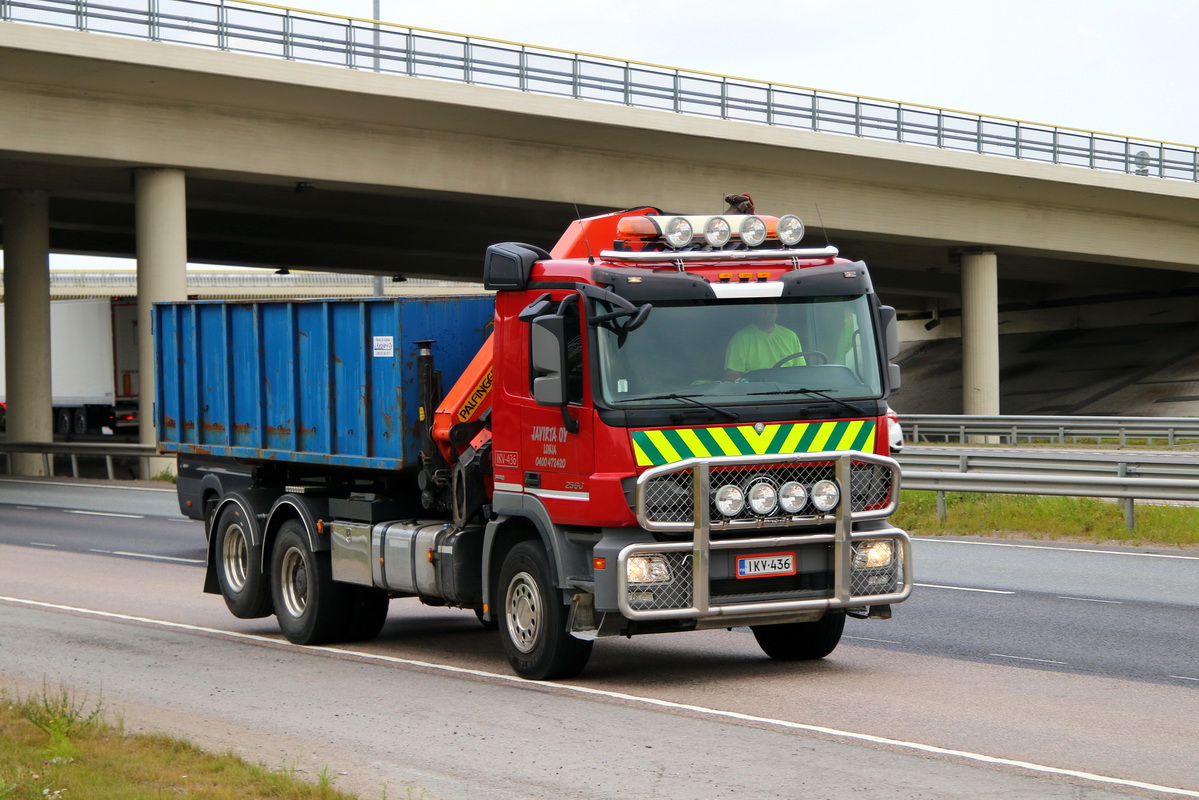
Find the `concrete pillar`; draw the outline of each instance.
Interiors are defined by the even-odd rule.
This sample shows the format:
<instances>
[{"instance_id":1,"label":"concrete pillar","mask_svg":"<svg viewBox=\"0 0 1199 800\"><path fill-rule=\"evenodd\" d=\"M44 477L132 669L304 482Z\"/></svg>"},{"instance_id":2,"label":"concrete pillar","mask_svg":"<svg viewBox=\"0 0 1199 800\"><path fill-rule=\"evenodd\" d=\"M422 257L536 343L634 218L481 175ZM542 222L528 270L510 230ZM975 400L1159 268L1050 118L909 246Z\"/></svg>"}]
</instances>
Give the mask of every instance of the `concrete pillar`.
<instances>
[{"instance_id":1,"label":"concrete pillar","mask_svg":"<svg viewBox=\"0 0 1199 800\"><path fill-rule=\"evenodd\" d=\"M993 252L966 252L961 257L963 376L963 413L967 415L998 415L1000 411L997 255Z\"/></svg>"},{"instance_id":2,"label":"concrete pillar","mask_svg":"<svg viewBox=\"0 0 1199 800\"><path fill-rule=\"evenodd\" d=\"M157 442L153 413L155 396L154 353L151 331L151 311L153 302L184 300L187 295L186 259L187 251L185 172L177 169L141 168L134 171L138 298L139 400L140 442L153 445ZM174 458L151 458L144 479L174 469Z\"/></svg>"},{"instance_id":3,"label":"concrete pillar","mask_svg":"<svg viewBox=\"0 0 1199 800\"><path fill-rule=\"evenodd\" d=\"M51 386L49 245L48 194L37 190L8 190L0 193L4 230L5 349L6 369L7 441L53 442L53 418ZM13 471L15 475L38 476L46 474L45 461L40 454L13 454Z\"/></svg>"}]
</instances>

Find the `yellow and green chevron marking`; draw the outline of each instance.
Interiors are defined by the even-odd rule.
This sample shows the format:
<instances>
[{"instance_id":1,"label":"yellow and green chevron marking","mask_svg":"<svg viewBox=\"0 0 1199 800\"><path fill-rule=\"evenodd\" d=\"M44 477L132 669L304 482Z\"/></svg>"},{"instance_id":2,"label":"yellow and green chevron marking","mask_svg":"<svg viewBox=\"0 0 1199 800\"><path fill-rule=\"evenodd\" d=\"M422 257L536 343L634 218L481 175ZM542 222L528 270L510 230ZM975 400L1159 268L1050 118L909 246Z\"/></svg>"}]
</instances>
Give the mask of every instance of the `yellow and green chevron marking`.
<instances>
[{"instance_id":1,"label":"yellow and green chevron marking","mask_svg":"<svg viewBox=\"0 0 1199 800\"><path fill-rule=\"evenodd\" d=\"M803 422L765 425L760 434L752 425L706 427L700 428L632 431L631 436L637 466L653 466L671 463L694 457L709 457L854 450L873 452L876 426L872 419L834 422Z\"/></svg>"}]
</instances>

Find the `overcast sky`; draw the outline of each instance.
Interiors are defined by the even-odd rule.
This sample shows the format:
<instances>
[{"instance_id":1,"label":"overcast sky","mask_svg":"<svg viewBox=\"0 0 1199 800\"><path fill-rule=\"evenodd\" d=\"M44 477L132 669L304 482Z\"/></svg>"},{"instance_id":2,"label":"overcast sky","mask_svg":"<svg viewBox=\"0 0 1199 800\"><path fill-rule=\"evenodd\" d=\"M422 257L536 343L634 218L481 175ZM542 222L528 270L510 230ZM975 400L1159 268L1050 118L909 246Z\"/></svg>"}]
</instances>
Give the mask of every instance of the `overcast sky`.
<instances>
[{"instance_id":1,"label":"overcast sky","mask_svg":"<svg viewBox=\"0 0 1199 800\"><path fill-rule=\"evenodd\" d=\"M574 0L295 0L291 6L370 18L377 1L385 21L736 76L1177 143L1199 144L1199 110L1194 95L1199 69L1199 2L1192 0L792 0L770 3L720 2L713 0Z\"/></svg>"}]
</instances>

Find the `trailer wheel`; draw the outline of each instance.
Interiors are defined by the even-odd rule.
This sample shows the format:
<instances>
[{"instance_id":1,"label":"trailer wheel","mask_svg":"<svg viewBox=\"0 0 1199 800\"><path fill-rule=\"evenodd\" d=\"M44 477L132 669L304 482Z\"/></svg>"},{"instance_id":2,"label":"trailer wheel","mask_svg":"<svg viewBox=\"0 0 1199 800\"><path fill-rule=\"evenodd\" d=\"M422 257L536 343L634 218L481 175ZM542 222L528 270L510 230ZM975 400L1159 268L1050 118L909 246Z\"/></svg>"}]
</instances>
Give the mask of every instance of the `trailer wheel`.
<instances>
[{"instance_id":1,"label":"trailer wheel","mask_svg":"<svg viewBox=\"0 0 1199 800\"><path fill-rule=\"evenodd\" d=\"M389 606L389 597L385 591L367 586L355 586L352 590L352 597L347 628L340 640L347 642L356 642L373 640L379 634L386 622Z\"/></svg>"},{"instance_id":2,"label":"trailer wheel","mask_svg":"<svg viewBox=\"0 0 1199 800\"><path fill-rule=\"evenodd\" d=\"M333 582L330 553L311 551L303 524L294 518L281 526L272 551L271 568L271 592L274 610L280 629L289 641L296 644L313 645L337 641L350 629L351 586Z\"/></svg>"},{"instance_id":3,"label":"trailer wheel","mask_svg":"<svg viewBox=\"0 0 1199 800\"><path fill-rule=\"evenodd\" d=\"M72 419L71 410L66 408L61 408L56 410L55 415L55 432L60 435L65 437L70 435L72 427Z\"/></svg>"},{"instance_id":4,"label":"trailer wheel","mask_svg":"<svg viewBox=\"0 0 1199 800\"><path fill-rule=\"evenodd\" d=\"M74 410L72 417L72 429L74 434L79 435L84 435L88 433L88 417L87 410L83 408L78 408Z\"/></svg>"},{"instance_id":5,"label":"trailer wheel","mask_svg":"<svg viewBox=\"0 0 1199 800\"><path fill-rule=\"evenodd\" d=\"M229 610L236 618L249 619L266 617L272 613L272 601L268 585L261 568L262 560L262 548L253 544L248 526L241 507L231 504L221 514L214 532L213 546L214 564L221 593Z\"/></svg>"},{"instance_id":6,"label":"trailer wheel","mask_svg":"<svg viewBox=\"0 0 1199 800\"><path fill-rule=\"evenodd\" d=\"M588 661L593 642L580 640L570 635L566 628L567 606L561 602L558 591L553 584L545 551L539 541L525 541L516 545L504 559L499 578L502 603L499 628L503 648L514 671L522 677L536 680L572 677L580 673Z\"/></svg>"},{"instance_id":7,"label":"trailer wheel","mask_svg":"<svg viewBox=\"0 0 1199 800\"><path fill-rule=\"evenodd\" d=\"M786 661L813 660L824 658L835 649L841 638L845 622L845 614L841 611L828 611L819 621L751 626L752 631L761 649L772 659Z\"/></svg>"}]
</instances>

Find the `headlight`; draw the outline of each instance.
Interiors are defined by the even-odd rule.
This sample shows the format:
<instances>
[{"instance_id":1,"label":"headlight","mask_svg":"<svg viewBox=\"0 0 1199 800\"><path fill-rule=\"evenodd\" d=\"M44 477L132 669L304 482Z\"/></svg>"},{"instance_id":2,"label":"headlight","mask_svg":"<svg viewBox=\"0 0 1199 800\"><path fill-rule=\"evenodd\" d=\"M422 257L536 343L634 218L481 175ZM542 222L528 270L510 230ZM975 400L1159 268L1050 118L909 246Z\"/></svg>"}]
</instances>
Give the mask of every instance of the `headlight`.
<instances>
[{"instance_id":1,"label":"headlight","mask_svg":"<svg viewBox=\"0 0 1199 800\"><path fill-rule=\"evenodd\" d=\"M655 554L647 555L633 556L628 559L626 570L628 584L659 583L671 581L670 571L664 556Z\"/></svg>"},{"instance_id":2,"label":"headlight","mask_svg":"<svg viewBox=\"0 0 1199 800\"><path fill-rule=\"evenodd\" d=\"M786 514L799 514L807 503L808 493L805 487L797 482L791 481L784 484L778 492L779 505Z\"/></svg>"},{"instance_id":3,"label":"headlight","mask_svg":"<svg viewBox=\"0 0 1199 800\"><path fill-rule=\"evenodd\" d=\"M735 516L743 510L745 503L744 493L739 487L730 484L721 487L716 491L714 500L716 508L723 515L729 517Z\"/></svg>"},{"instance_id":4,"label":"headlight","mask_svg":"<svg viewBox=\"0 0 1199 800\"><path fill-rule=\"evenodd\" d=\"M693 229L689 221L682 217L673 217L666 222L663 230L663 234L667 242L671 247L680 248L690 244L693 238Z\"/></svg>"},{"instance_id":5,"label":"headlight","mask_svg":"<svg viewBox=\"0 0 1199 800\"><path fill-rule=\"evenodd\" d=\"M760 245L765 241L767 234L767 227L764 221L760 218L756 216L749 216L742 221L739 231L739 236L744 243L748 246L753 247Z\"/></svg>"},{"instance_id":6,"label":"headlight","mask_svg":"<svg viewBox=\"0 0 1199 800\"><path fill-rule=\"evenodd\" d=\"M731 227L728 221L724 217L716 216L709 219L704 226L704 235L706 243L713 247L721 247L728 243L731 237Z\"/></svg>"},{"instance_id":7,"label":"headlight","mask_svg":"<svg viewBox=\"0 0 1199 800\"><path fill-rule=\"evenodd\" d=\"M840 492L836 483L830 480L824 479L819 481L813 485L811 492L811 499L813 504L818 510L827 512L833 509L838 503L840 499Z\"/></svg>"},{"instance_id":8,"label":"headlight","mask_svg":"<svg viewBox=\"0 0 1199 800\"><path fill-rule=\"evenodd\" d=\"M778 504L778 494L771 482L760 480L750 486L747 495L750 508L756 514L764 516L774 512Z\"/></svg>"},{"instance_id":9,"label":"headlight","mask_svg":"<svg viewBox=\"0 0 1199 800\"><path fill-rule=\"evenodd\" d=\"M805 231L803 223L797 216L789 214L779 218L776 229L780 242L785 246L789 247L798 244L803 238Z\"/></svg>"},{"instance_id":10,"label":"headlight","mask_svg":"<svg viewBox=\"0 0 1199 800\"><path fill-rule=\"evenodd\" d=\"M855 545L852 565L855 570L883 568L890 566L894 557L894 541L889 539L864 542Z\"/></svg>"}]
</instances>

